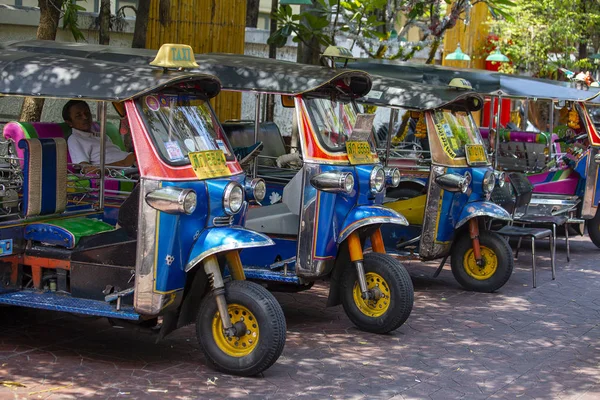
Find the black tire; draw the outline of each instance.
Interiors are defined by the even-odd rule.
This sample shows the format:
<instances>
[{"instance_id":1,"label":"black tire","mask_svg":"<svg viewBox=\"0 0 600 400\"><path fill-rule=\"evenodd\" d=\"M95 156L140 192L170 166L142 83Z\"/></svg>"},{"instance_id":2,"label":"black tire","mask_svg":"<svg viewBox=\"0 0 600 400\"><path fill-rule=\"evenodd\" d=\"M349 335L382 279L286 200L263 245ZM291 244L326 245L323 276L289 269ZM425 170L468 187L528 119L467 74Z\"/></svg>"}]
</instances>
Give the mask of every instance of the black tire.
<instances>
[{"instance_id":1,"label":"black tire","mask_svg":"<svg viewBox=\"0 0 600 400\"><path fill-rule=\"evenodd\" d=\"M356 269L353 265L346 267L341 283L343 307L349 319L361 330L374 333L388 333L400 327L408 318L412 310L414 299L414 290L410 276L400 262L387 254L375 253L364 254L364 269L369 287L378 283L375 273L387 284L382 291L388 292L389 303L385 306L386 298L380 299L375 303L358 300L365 311L362 311L354 297L354 290L360 291ZM388 307L382 315L369 315L365 313L371 310L378 312L381 307Z\"/></svg>"},{"instance_id":2,"label":"black tire","mask_svg":"<svg viewBox=\"0 0 600 400\"><path fill-rule=\"evenodd\" d=\"M217 370L227 373L243 376L251 376L261 373L272 365L280 356L284 348L286 337L286 324L284 314L277 300L266 289L255 283L247 281L233 281L227 283L225 287L225 297L234 323L240 320L244 314L248 321L255 320L254 329L248 324L248 331L258 334L258 341L254 341L254 337L244 335L236 341L235 338L230 341L223 332L221 320L218 314L216 300L210 293L203 299L199 309L196 324L196 333L201 348L209 361ZM247 354L235 354L235 351L247 351L251 349ZM238 342L244 347L234 348ZM247 310L245 314L240 308ZM213 329L213 323L218 324ZM245 349L247 341L249 348ZM228 355L227 350L232 350ZM251 313L249 317L247 311Z\"/></svg>"},{"instance_id":3,"label":"black tire","mask_svg":"<svg viewBox=\"0 0 600 400\"><path fill-rule=\"evenodd\" d=\"M587 221L587 228L588 234L591 240L596 247L600 248L600 207L598 207L597 211L594 217Z\"/></svg>"},{"instance_id":4,"label":"black tire","mask_svg":"<svg viewBox=\"0 0 600 400\"><path fill-rule=\"evenodd\" d=\"M484 266L480 268L475 264L472 248L472 241L467 233L464 233L457 238L454 243L451 255L451 264L453 275L460 285L465 289L478 292L493 292L501 288L509 279L512 273L514 266L512 251L507 241L502 237L494 232L484 231L480 231L479 240L484 260ZM468 267L475 268L479 268L474 272L482 274L477 279L468 272ZM467 255L472 262L468 265L465 264L465 259ZM487 258L493 256L497 257L494 261ZM485 268L492 268L487 273ZM491 263L495 262L495 267Z\"/></svg>"}]
</instances>

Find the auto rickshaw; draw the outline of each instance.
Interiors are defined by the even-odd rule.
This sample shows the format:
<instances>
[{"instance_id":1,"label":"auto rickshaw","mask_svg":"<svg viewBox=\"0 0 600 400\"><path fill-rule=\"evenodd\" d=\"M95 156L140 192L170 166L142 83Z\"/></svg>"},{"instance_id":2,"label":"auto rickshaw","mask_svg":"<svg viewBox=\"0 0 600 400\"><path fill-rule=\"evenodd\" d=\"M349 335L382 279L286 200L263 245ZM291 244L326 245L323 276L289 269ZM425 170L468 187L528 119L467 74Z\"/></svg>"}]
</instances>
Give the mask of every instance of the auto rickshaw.
<instances>
[{"instance_id":1,"label":"auto rickshaw","mask_svg":"<svg viewBox=\"0 0 600 400\"><path fill-rule=\"evenodd\" d=\"M266 235L235 225L234 220L246 212L249 200L260 201L264 195L264 181L246 178L208 101L219 93L221 85L215 76L189 70L197 67L192 49L183 45L165 45L151 64L133 66L122 63L81 58L56 51L0 47L0 98L32 96L39 98L80 99L97 102L102 148L105 144L107 104L112 103L128 125L136 155L139 183L121 207L121 213L138 214L131 226L116 227L106 222L105 197L106 176L121 178L131 175L129 170L106 166L103 150L98 175L83 174L66 162L69 156L63 130L58 124L13 122L3 128L10 145L2 177L2 215L0 219L0 274L2 281L0 304L106 317L116 321L128 320L144 326L154 326L161 337L182 326L195 322L200 348L217 370L238 375L255 375L269 368L279 357L285 344L286 326L282 309L271 293L259 285L246 280L239 256L241 249L274 245ZM99 181L83 196L81 181ZM18 193L17 197L6 198L9 189ZM126 201L133 205L124 211Z\"/></svg>"},{"instance_id":2,"label":"auto rickshaw","mask_svg":"<svg viewBox=\"0 0 600 400\"><path fill-rule=\"evenodd\" d=\"M600 103L600 98L596 92L578 90L568 83L488 71L455 68L400 62L373 60L360 60L351 66L372 73L432 85L447 85L452 79L461 78L471 82L475 91L485 96L483 110L480 123L482 136L488 138L488 129L493 128L491 137L492 148L488 149L493 166L500 170L527 172L534 187L534 191L529 208L530 213L568 216L568 225L576 228L580 234L584 234L584 223L588 228L588 233L593 243L600 248L600 214L598 206L600 202L598 164L596 156L600 151L600 136L587 111L586 103ZM575 141L580 149L586 149L573 154L562 154L557 150L572 146ZM566 124L560 121L560 114L566 115ZM569 159L565 164L561 162L564 155Z\"/></svg>"},{"instance_id":3,"label":"auto rickshaw","mask_svg":"<svg viewBox=\"0 0 600 400\"><path fill-rule=\"evenodd\" d=\"M397 184L400 178L396 169L383 167L379 161L372 139L372 117L356 113L353 101L367 93L372 85L368 74L357 71L336 71L325 68L244 56L224 55L201 55L201 64L221 79L224 90L256 93L258 111L263 93L278 94L285 106L294 108L292 129L300 140L296 153L279 154L270 166L260 162L260 156L255 165L258 175L266 180L268 187L283 186L281 202L250 208L246 216L245 227L268 235L276 244L273 252L247 250L241 255L247 278L263 282L269 289L295 291L309 289L315 281L330 279L328 306L342 304L349 318L359 329L376 333L387 333L401 326L408 318L412 309L414 293L410 277L400 262L385 253L379 227L386 224L407 225L406 219L395 211L382 207L385 187ZM366 240L372 243L373 252L364 253ZM258 138L260 120L256 118L254 141ZM283 160L295 157L296 170ZM261 79L266 75L273 79Z\"/></svg>"},{"instance_id":4,"label":"auto rickshaw","mask_svg":"<svg viewBox=\"0 0 600 400\"><path fill-rule=\"evenodd\" d=\"M271 290L296 291L310 289L317 280L330 280L330 289L327 306L342 304L351 321L362 330L378 333L389 332L401 326L409 316L414 302L414 293L410 277L399 261L386 254L380 234L382 224L407 224L406 219L395 211L382 207L385 186L393 187L400 179L395 168L383 168L376 153L371 131L372 121L368 116L358 116L352 101L370 91L371 79L367 73L356 71L335 71L327 68L246 56L209 54L196 56L199 66L193 71L218 76L225 90L255 95L255 118L251 124L234 121L222 124L230 133L229 141L239 146L248 146L262 140L265 149L250 168L251 174L266 180L266 199L249 208L247 215L239 214L235 221L268 236L276 243L269 251L246 249L241 255L246 278L259 282ZM117 60L127 65L144 65L157 53L152 50L127 50L96 45L60 44L53 42L28 41L11 43L8 47L22 49L34 48L40 51L74 55L101 61ZM286 107L293 108L292 147L285 143L278 129L263 129L272 122L260 122L263 101L269 93L275 95ZM373 252L364 254L365 244L371 240Z\"/></svg>"},{"instance_id":5,"label":"auto rickshaw","mask_svg":"<svg viewBox=\"0 0 600 400\"><path fill-rule=\"evenodd\" d=\"M381 152L387 166L399 167L402 177L398 188L388 190L386 206L406 216L410 226L382 226L382 236L389 253L402 257L430 260L443 258L434 276L439 274L449 256L454 277L465 289L482 292L492 292L502 287L511 276L514 265L511 249L505 239L487 228L489 219L510 220L510 215L501 207L489 201L491 193L497 181L485 150L483 141L471 113L481 108L484 100L472 91L468 83L461 80L448 87L427 86L392 78L378 77L374 80L373 91L377 96L368 95L358 101L363 105L378 106L378 112L391 109L389 120L384 122L377 135ZM400 121L395 121L400 112Z\"/></svg>"}]
</instances>

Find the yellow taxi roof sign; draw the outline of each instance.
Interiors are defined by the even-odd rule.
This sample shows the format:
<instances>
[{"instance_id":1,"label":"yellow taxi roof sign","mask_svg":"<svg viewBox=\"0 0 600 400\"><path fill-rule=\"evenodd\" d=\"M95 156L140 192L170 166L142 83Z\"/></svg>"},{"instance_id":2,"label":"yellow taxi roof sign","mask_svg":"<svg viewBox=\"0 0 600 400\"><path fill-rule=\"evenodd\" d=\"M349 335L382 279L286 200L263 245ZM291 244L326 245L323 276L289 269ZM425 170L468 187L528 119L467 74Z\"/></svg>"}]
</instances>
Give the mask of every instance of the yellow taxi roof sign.
<instances>
[{"instance_id":1,"label":"yellow taxi roof sign","mask_svg":"<svg viewBox=\"0 0 600 400\"><path fill-rule=\"evenodd\" d=\"M453 78L448 85L450 87L460 89L466 89L471 90L473 89L471 84L468 80L461 78Z\"/></svg>"},{"instance_id":2,"label":"yellow taxi roof sign","mask_svg":"<svg viewBox=\"0 0 600 400\"><path fill-rule=\"evenodd\" d=\"M160 48L154 60L149 64L151 65L166 68L195 68L199 65L196 63L193 50L191 46L182 44L163 44Z\"/></svg>"}]
</instances>

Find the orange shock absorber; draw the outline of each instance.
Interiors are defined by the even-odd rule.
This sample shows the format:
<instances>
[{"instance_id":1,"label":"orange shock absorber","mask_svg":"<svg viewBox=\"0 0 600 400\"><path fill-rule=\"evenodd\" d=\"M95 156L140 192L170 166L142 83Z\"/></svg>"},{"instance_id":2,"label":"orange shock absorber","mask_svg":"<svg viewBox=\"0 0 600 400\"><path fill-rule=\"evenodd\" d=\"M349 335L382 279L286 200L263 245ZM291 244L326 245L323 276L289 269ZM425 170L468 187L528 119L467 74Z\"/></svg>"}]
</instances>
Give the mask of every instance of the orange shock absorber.
<instances>
[{"instance_id":1,"label":"orange shock absorber","mask_svg":"<svg viewBox=\"0 0 600 400\"><path fill-rule=\"evenodd\" d=\"M246 280L245 275L241 261L238 251L231 251L226 254L226 259L229 266L230 272L234 280Z\"/></svg>"},{"instance_id":2,"label":"orange shock absorber","mask_svg":"<svg viewBox=\"0 0 600 400\"><path fill-rule=\"evenodd\" d=\"M348 244L351 262L359 261L363 261L363 255L361 242L358 233L354 232L348 237Z\"/></svg>"},{"instance_id":3,"label":"orange shock absorber","mask_svg":"<svg viewBox=\"0 0 600 400\"><path fill-rule=\"evenodd\" d=\"M479 240L479 228L477 218L473 218L469 220L469 231L470 237L472 241L473 247L473 251L474 255L477 265L481 265L482 260L481 256L481 252Z\"/></svg>"},{"instance_id":4,"label":"orange shock absorber","mask_svg":"<svg viewBox=\"0 0 600 400\"><path fill-rule=\"evenodd\" d=\"M374 252L379 253L385 254L386 253L384 244L382 236L380 229L376 229L371 235L370 239L371 239L372 248Z\"/></svg>"}]
</instances>

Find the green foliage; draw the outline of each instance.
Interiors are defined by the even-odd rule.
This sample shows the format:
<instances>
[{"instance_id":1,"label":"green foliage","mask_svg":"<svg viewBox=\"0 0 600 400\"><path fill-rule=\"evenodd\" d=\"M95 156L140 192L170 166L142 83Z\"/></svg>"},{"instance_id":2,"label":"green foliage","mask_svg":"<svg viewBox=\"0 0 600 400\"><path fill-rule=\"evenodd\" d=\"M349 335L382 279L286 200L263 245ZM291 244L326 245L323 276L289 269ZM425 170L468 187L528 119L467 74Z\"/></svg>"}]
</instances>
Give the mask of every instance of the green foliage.
<instances>
[{"instance_id":1,"label":"green foliage","mask_svg":"<svg viewBox=\"0 0 600 400\"><path fill-rule=\"evenodd\" d=\"M593 47L597 53L600 42L600 2L585 0L530 0L518 2L514 9L514 15L519 17L511 21L507 20L500 20L491 22L491 29L501 38L498 42L503 53L511 59L513 70L527 70L537 76L550 77L557 76L559 67L578 70L593 69L589 62L573 60L579 58L580 48Z\"/></svg>"},{"instance_id":2,"label":"green foliage","mask_svg":"<svg viewBox=\"0 0 600 400\"><path fill-rule=\"evenodd\" d=\"M278 24L278 30L269 37L268 43L283 47L291 35L294 41L307 44L316 37L321 46L325 46L335 44L335 38L341 36L349 39L359 46L371 57L407 60L413 57L416 51L432 44L434 54L446 30L454 28L458 19L468 19L471 8L474 4L485 3L494 15L511 20L509 10L516 4L510 0L313 0L315 5L312 9L295 14L289 5L280 6L274 16ZM414 43L402 42L412 27L421 30L420 40ZM446 14L449 6L450 13Z\"/></svg>"},{"instance_id":3,"label":"green foliage","mask_svg":"<svg viewBox=\"0 0 600 400\"><path fill-rule=\"evenodd\" d=\"M76 41L85 40L85 37L81 31L78 25L78 12L85 11L85 8L77 4L78 1L87 1L85 0L68 0L63 3L62 11L63 13L63 29L68 30L71 32L75 40Z\"/></svg>"}]
</instances>

